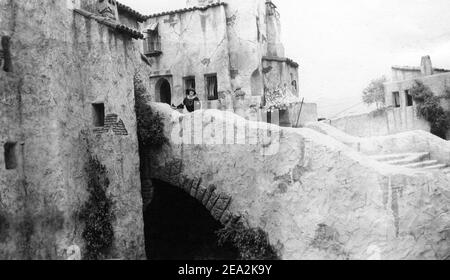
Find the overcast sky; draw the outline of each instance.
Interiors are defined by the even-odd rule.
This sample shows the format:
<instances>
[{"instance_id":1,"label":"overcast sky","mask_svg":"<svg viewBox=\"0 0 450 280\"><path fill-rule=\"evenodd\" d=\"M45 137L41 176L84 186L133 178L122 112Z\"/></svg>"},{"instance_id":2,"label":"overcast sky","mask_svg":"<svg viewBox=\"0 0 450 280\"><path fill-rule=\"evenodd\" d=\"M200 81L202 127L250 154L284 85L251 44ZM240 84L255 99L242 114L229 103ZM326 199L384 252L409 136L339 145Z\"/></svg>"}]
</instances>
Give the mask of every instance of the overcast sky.
<instances>
[{"instance_id":1,"label":"overcast sky","mask_svg":"<svg viewBox=\"0 0 450 280\"><path fill-rule=\"evenodd\" d=\"M300 80L301 94L309 102L317 102L321 116L332 117L344 110L346 114L355 113L364 109L364 106L357 106L361 101L361 92L371 80L385 74L390 77L390 65L403 65L418 66L422 55L430 55L435 67L450 68L450 0L444 0L276 0L272 0L279 8L282 24L282 37L286 50L286 55L300 63ZM185 7L185 0L122 0L120 1L146 14Z\"/></svg>"}]
</instances>

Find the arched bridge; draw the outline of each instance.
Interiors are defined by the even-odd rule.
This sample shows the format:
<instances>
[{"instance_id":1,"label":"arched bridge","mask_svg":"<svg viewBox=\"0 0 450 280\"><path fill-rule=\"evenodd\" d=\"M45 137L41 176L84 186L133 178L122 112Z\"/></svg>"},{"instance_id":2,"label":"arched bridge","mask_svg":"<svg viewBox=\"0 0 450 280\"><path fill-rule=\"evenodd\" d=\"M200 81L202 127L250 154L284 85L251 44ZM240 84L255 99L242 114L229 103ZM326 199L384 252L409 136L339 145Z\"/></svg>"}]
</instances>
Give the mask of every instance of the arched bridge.
<instances>
[{"instance_id":1,"label":"arched bridge","mask_svg":"<svg viewBox=\"0 0 450 280\"><path fill-rule=\"evenodd\" d=\"M153 109L164 117L165 133L170 142L161 149L149 153L146 162L148 166L147 178L161 180L182 189L203 204L215 219L225 224L235 215L243 217L251 227L258 227L267 232L271 242L283 259L441 259L449 255L450 216L448 212L449 178L443 174L417 175L405 169L392 167L389 171L380 164L328 136L309 129L293 129L251 122L231 113L209 110L183 115L162 104L152 104ZM427 244L435 249L431 252Z\"/></svg>"}]
</instances>

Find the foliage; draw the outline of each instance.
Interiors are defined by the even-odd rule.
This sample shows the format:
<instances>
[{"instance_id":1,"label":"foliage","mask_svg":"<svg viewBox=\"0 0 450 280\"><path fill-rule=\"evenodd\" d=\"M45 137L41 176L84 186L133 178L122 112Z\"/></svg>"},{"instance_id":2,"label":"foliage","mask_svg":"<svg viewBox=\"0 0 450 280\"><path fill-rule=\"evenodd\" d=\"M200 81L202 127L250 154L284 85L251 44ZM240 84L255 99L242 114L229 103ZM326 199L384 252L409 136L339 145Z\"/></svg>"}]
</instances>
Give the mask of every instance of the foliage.
<instances>
[{"instance_id":1,"label":"foliage","mask_svg":"<svg viewBox=\"0 0 450 280\"><path fill-rule=\"evenodd\" d=\"M414 85L410 92L417 104L417 109L418 115L422 117L430 123L431 127L431 133L446 140L446 133L450 126L450 120L449 113L445 111L440 102L440 98L434 95L434 94L429 87L423 84L423 82L416 80Z\"/></svg>"},{"instance_id":2,"label":"foliage","mask_svg":"<svg viewBox=\"0 0 450 280\"><path fill-rule=\"evenodd\" d=\"M270 244L268 240L268 235L260 228L255 229L246 227L241 220L230 224L218 231L217 234L219 240L219 244L222 246L226 244L230 244L239 250L239 255L241 260L275 260L279 259L274 248Z\"/></svg>"},{"instance_id":3,"label":"foliage","mask_svg":"<svg viewBox=\"0 0 450 280\"><path fill-rule=\"evenodd\" d=\"M382 77L371 81L371 82L368 87L364 89L363 94L363 102L367 104L368 105L376 104L377 108L379 109L385 106L385 97L384 84L387 80L385 76L382 76Z\"/></svg>"},{"instance_id":4,"label":"foliage","mask_svg":"<svg viewBox=\"0 0 450 280\"><path fill-rule=\"evenodd\" d=\"M137 77L135 77L135 106L137 118L137 122L138 136L139 143L145 147L160 147L167 142L167 140L164 134L164 125L162 116L158 113L155 114L152 109L147 103L145 96L146 90L141 80Z\"/></svg>"},{"instance_id":5,"label":"foliage","mask_svg":"<svg viewBox=\"0 0 450 280\"><path fill-rule=\"evenodd\" d=\"M86 243L85 253L84 258L88 260L97 260L106 258L113 243L114 237L113 227L112 223L115 217L112 211L113 203L112 199L107 194L107 190L109 187L109 180L107 176L106 168L96 158L90 157L86 170L88 177L88 189L89 197L80 211L80 220L85 223L85 227L82 236Z\"/></svg>"}]
</instances>

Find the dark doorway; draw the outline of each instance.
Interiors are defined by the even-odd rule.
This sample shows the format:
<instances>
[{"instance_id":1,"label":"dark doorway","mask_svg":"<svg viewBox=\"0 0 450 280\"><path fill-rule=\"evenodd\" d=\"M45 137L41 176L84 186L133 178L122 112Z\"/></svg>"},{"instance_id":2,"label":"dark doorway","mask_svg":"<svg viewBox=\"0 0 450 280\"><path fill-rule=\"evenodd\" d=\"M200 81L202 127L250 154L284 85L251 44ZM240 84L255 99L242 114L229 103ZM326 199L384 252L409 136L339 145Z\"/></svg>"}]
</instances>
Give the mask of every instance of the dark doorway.
<instances>
[{"instance_id":1,"label":"dark doorway","mask_svg":"<svg viewBox=\"0 0 450 280\"><path fill-rule=\"evenodd\" d=\"M171 105L172 100L171 97L171 87L169 82L165 79L164 79L160 82L159 89L160 101L161 103L165 103Z\"/></svg>"},{"instance_id":2,"label":"dark doorway","mask_svg":"<svg viewBox=\"0 0 450 280\"><path fill-rule=\"evenodd\" d=\"M222 228L222 225L213 218L203 205L182 190L166 183L154 180L153 184L155 188L152 202L146 210L144 215L145 225L145 229L146 251L148 259L153 260L234 260L238 258L238 252L231 246L219 246L216 234L216 231Z\"/></svg>"}]
</instances>

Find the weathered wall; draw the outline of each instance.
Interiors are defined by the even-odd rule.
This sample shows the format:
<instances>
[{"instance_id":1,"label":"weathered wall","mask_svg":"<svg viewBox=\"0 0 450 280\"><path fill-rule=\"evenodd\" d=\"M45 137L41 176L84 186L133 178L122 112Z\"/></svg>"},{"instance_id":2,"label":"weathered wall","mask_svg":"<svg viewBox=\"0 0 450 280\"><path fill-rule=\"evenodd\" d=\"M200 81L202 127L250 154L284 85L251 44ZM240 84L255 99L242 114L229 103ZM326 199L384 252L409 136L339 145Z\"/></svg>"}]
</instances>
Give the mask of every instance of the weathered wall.
<instances>
[{"instance_id":1,"label":"weathered wall","mask_svg":"<svg viewBox=\"0 0 450 280\"><path fill-rule=\"evenodd\" d=\"M298 68L290 65L284 59L278 60L275 58L270 59L263 59L262 63L263 71L262 69L264 80L264 87L265 91L271 92L277 89L286 87L290 89L293 94L297 96L299 95L298 86ZM294 81L297 86L293 86L293 81Z\"/></svg>"},{"instance_id":2,"label":"weathered wall","mask_svg":"<svg viewBox=\"0 0 450 280\"><path fill-rule=\"evenodd\" d=\"M263 93L261 90L263 86L257 91L252 91L251 80L255 70L262 74L262 56L266 53L268 40L265 1L261 0L237 1L239 0L227 0L227 9L226 7L227 16L231 77L234 90L241 87L250 103L256 105L260 104Z\"/></svg>"},{"instance_id":3,"label":"weathered wall","mask_svg":"<svg viewBox=\"0 0 450 280\"><path fill-rule=\"evenodd\" d=\"M155 22L159 23L158 30L161 40L162 56L151 58L152 64L152 76L157 77L152 79L152 92L156 91L155 86L158 80L158 76L172 76L172 96L173 104L180 105L185 97L183 77L194 76L196 79L196 89L199 96L202 100L207 100L205 74L217 74L218 84L218 91L231 91L231 84L229 71L228 38L226 24L226 16L224 6L215 6L204 11L198 10L150 18L143 27Z\"/></svg>"},{"instance_id":4,"label":"weathered wall","mask_svg":"<svg viewBox=\"0 0 450 280\"><path fill-rule=\"evenodd\" d=\"M77 212L87 198L87 180L84 170L88 155L87 148L106 165L111 183L109 191L113 198L116 218L114 222L115 239L110 258L120 258L139 259L144 257L143 225L139 173L139 163L134 106L133 77L140 70L144 73L135 41L111 31L107 27L74 13L66 8L66 1L0 1L0 32L12 38L13 73L1 73L1 93L6 103L0 103L0 142L15 141L21 144L19 150L20 163L16 170L4 170L3 151L0 155L0 259L67 259L67 248L73 244L83 248L84 242L81 236L83 225L77 218ZM108 132L94 131L92 103L104 102L107 115L116 114L124 122ZM48 11L52 11L52 16L48 17Z\"/></svg>"},{"instance_id":5,"label":"weathered wall","mask_svg":"<svg viewBox=\"0 0 450 280\"><path fill-rule=\"evenodd\" d=\"M444 259L450 253L449 232L450 216L447 210L450 179L442 174L417 176L400 167L386 171L380 164L365 157L333 139L309 129L285 129L270 125L265 127L260 123L248 122L230 113L212 110L186 115L175 113L166 105L154 103L153 107L165 117L165 134L172 141L151 160L152 176L178 182L198 178L202 180L192 184L195 188L185 190L198 199L200 195L210 201L205 205L225 223L229 214L242 215L252 227L260 227L265 231L283 259ZM216 126L226 121L231 121L232 131L246 131L250 137L231 137L237 141L257 139L255 143L227 142L219 141L220 130ZM195 132L194 139L203 136L204 145L181 144L180 137L190 138L184 126L191 122L197 123L203 132ZM221 197L232 197L223 213Z\"/></svg>"},{"instance_id":6,"label":"weathered wall","mask_svg":"<svg viewBox=\"0 0 450 280\"><path fill-rule=\"evenodd\" d=\"M289 106L289 113L291 122L293 127L303 127L309 123L312 122L317 122L318 118L318 115L317 104L313 103L303 103L303 105L300 103L296 103L298 104L293 104Z\"/></svg>"},{"instance_id":7,"label":"weathered wall","mask_svg":"<svg viewBox=\"0 0 450 280\"><path fill-rule=\"evenodd\" d=\"M386 100L386 104L393 105L393 92L399 92L402 107L404 107L405 101L406 100L404 95L406 90L410 90L414 85L416 80L420 80L432 90L435 95L441 96L445 93L446 87L450 87L450 73L442 73L438 74L429 76L419 77L415 79L406 79L401 81L397 81L386 83L385 84Z\"/></svg>"},{"instance_id":8,"label":"weathered wall","mask_svg":"<svg viewBox=\"0 0 450 280\"><path fill-rule=\"evenodd\" d=\"M309 123L307 127L315 130L329 136L346 145L360 152L370 155L397 154L404 153L415 153L426 152L430 153L431 158L443 163L450 164L450 142L442 139L422 130L410 131L387 136L373 137L365 137L367 138L352 136L323 122Z\"/></svg>"},{"instance_id":9,"label":"weathered wall","mask_svg":"<svg viewBox=\"0 0 450 280\"><path fill-rule=\"evenodd\" d=\"M405 107L407 106L399 108L389 108L367 114L349 116L337 119L326 121L331 125L351 135L363 137L380 136L389 135L412 130L419 130L430 131L430 126L428 122L418 117L414 107Z\"/></svg>"}]
</instances>

